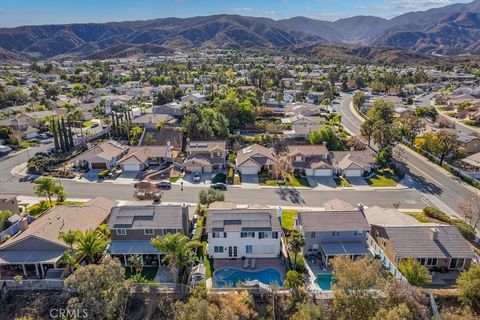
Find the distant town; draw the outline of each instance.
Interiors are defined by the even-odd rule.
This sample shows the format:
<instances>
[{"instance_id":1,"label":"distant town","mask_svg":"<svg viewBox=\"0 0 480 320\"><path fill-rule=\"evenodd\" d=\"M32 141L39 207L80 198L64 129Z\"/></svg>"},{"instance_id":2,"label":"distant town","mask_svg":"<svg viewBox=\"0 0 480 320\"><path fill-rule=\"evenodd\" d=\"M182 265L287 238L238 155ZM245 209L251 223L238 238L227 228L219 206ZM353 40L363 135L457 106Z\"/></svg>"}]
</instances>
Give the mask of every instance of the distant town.
<instances>
[{"instance_id":1,"label":"distant town","mask_svg":"<svg viewBox=\"0 0 480 320\"><path fill-rule=\"evenodd\" d=\"M163 55L106 60L53 60L5 65L0 70L0 319L476 319L480 311L480 90L478 66L462 64L400 66L334 63L329 65L294 54L216 49L207 49Z\"/></svg>"}]
</instances>

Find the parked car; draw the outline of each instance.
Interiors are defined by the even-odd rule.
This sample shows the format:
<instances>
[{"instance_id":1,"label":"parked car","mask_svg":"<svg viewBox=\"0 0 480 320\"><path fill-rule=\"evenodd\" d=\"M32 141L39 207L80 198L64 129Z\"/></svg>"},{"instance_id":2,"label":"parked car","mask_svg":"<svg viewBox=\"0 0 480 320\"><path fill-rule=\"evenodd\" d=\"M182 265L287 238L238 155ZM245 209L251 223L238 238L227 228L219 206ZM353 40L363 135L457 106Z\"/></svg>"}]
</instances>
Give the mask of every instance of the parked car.
<instances>
[{"instance_id":1,"label":"parked car","mask_svg":"<svg viewBox=\"0 0 480 320\"><path fill-rule=\"evenodd\" d=\"M227 185L225 183L221 183L219 182L217 183L213 183L211 186L212 189L223 190L227 190Z\"/></svg>"},{"instance_id":2,"label":"parked car","mask_svg":"<svg viewBox=\"0 0 480 320\"><path fill-rule=\"evenodd\" d=\"M171 182L167 180L163 180L163 181L157 183L156 186L158 188L166 189L170 189L171 187Z\"/></svg>"},{"instance_id":3,"label":"parked car","mask_svg":"<svg viewBox=\"0 0 480 320\"><path fill-rule=\"evenodd\" d=\"M146 180L142 180L142 181L137 182L134 184L134 188L147 188L151 186L151 185L150 181Z\"/></svg>"},{"instance_id":4,"label":"parked car","mask_svg":"<svg viewBox=\"0 0 480 320\"><path fill-rule=\"evenodd\" d=\"M196 172L194 172L193 175L193 181L195 182L199 182L200 180L200 173Z\"/></svg>"}]
</instances>

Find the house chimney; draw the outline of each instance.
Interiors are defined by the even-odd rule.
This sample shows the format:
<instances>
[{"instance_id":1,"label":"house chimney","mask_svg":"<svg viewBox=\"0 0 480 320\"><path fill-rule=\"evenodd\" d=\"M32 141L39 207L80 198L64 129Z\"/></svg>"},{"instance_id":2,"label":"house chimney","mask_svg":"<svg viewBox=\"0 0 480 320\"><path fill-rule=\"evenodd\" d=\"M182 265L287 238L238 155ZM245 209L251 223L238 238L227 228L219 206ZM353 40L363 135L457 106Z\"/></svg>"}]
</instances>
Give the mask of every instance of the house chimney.
<instances>
[{"instance_id":1,"label":"house chimney","mask_svg":"<svg viewBox=\"0 0 480 320\"><path fill-rule=\"evenodd\" d=\"M439 230L437 228L433 227L431 228L430 229L430 239L433 241L437 241L438 239Z\"/></svg>"},{"instance_id":2,"label":"house chimney","mask_svg":"<svg viewBox=\"0 0 480 320\"><path fill-rule=\"evenodd\" d=\"M167 141L167 146L170 147L171 145L171 141Z\"/></svg>"},{"instance_id":3,"label":"house chimney","mask_svg":"<svg viewBox=\"0 0 480 320\"><path fill-rule=\"evenodd\" d=\"M358 203L357 206L358 210L363 213L364 210L368 208L367 206L366 206L362 203Z\"/></svg>"},{"instance_id":4,"label":"house chimney","mask_svg":"<svg viewBox=\"0 0 480 320\"><path fill-rule=\"evenodd\" d=\"M327 144L326 140L325 142L324 140L322 143L323 146L326 146Z\"/></svg>"}]
</instances>

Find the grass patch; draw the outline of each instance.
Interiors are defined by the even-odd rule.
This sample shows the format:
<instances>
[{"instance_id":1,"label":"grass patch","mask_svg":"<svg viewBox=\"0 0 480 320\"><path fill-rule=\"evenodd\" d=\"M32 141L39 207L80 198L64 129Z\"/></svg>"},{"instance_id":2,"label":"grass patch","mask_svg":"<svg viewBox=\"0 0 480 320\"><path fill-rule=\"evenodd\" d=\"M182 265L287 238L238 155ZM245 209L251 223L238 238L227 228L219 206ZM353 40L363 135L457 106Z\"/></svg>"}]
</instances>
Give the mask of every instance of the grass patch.
<instances>
[{"instance_id":1,"label":"grass patch","mask_svg":"<svg viewBox=\"0 0 480 320\"><path fill-rule=\"evenodd\" d=\"M345 178L340 176L340 177L333 178L335 182L338 187L352 187L352 184Z\"/></svg>"},{"instance_id":2,"label":"grass patch","mask_svg":"<svg viewBox=\"0 0 480 320\"><path fill-rule=\"evenodd\" d=\"M365 179L368 184L372 187L393 187L397 185L400 180L398 176L390 169L382 169L377 171L377 172L373 177Z\"/></svg>"},{"instance_id":3,"label":"grass patch","mask_svg":"<svg viewBox=\"0 0 480 320\"><path fill-rule=\"evenodd\" d=\"M283 210L282 211L282 227L289 230L293 230L294 228L294 219L298 216L298 212L295 210L291 210L285 209Z\"/></svg>"},{"instance_id":4,"label":"grass patch","mask_svg":"<svg viewBox=\"0 0 480 320\"><path fill-rule=\"evenodd\" d=\"M27 207L27 212L31 215L36 218L39 218L43 213L47 211L51 208L57 205L57 204L56 200L51 202L53 203L50 204L44 200L40 202ZM58 205L65 206L82 206L87 202L77 201L64 201Z\"/></svg>"},{"instance_id":5,"label":"grass patch","mask_svg":"<svg viewBox=\"0 0 480 320\"><path fill-rule=\"evenodd\" d=\"M158 267L144 267L141 273L141 274L145 279L150 281L154 280L158 270ZM130 267L125 267L125 278L128 279L135 275L135 274Z\"/></svg>"},{"instance_id":6,"label":"grass patch","mask_svg":"<svg viewBox=\"0 0 480 320\"><path fill-rule=\"evenodd\" d=\"M288 174L286 177L285 186L290 187L310 187L310 186L306 177L297 176ZM278 186L277 180L268 173L259 173L258 175L259 183L260 185L273 186Z\"/></svg>"},{"instance_id":7,"label":"grass patch","mask_svg":"<svg viewBox=\"0 0 480 320\"><path fill-rule=\"evenodd\" d=\"M84 128L90 127L94 124L96 123L96 122L89 120L91 121L86 121L82 123L84 124L82 124Z\"/></svg>"},{"instance_id":8,"label":"grass patch","mask_svg":"<svg viewBox=\"0 0 480 320\"><path fill-rule=\"evenodd\" d=\"M409 215L413 217L418 221L422 223L428 223L433 221L433 220L426 216L423 212L419 211L420 212L401 212L408 215Z\"/></svg>"},{"instance_id":9,"label":"grass patch","mask_svg":"<svg viewBox=\"0 0 480 320\"><path fill-rule=\"evenodd\" d=\"M174 177L170 177L169 180L170 182L174 183L178 181L180 177L181 176L178 176Z\"/></svg>"}]
</instances>

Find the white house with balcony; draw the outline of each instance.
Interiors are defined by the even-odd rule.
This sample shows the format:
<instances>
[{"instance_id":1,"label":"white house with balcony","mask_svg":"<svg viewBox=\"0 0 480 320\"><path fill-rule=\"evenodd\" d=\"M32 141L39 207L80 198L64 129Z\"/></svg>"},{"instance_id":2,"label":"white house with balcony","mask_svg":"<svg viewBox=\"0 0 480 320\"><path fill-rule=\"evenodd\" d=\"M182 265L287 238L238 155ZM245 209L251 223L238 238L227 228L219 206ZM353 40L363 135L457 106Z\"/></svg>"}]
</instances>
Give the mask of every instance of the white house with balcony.
<instances>
[{"instance_id":1,"label":"white house with balcony","mask_svg":"<svg viewBox=\"0 0 480 320\"><path fill-rule=\"evenodd\" d=\"M281 253L281 234L282 230L280 220L276 211L271 209L257 208L225 208L209 209L206 225L206 230L208 234L208 255L215 259L256 258L277 258ZM277 211L281 213L281 209Z\"/></svg>"}]
</instances>

